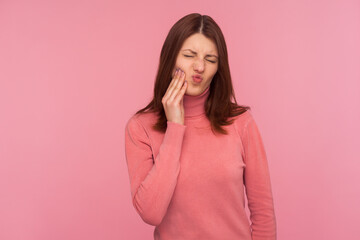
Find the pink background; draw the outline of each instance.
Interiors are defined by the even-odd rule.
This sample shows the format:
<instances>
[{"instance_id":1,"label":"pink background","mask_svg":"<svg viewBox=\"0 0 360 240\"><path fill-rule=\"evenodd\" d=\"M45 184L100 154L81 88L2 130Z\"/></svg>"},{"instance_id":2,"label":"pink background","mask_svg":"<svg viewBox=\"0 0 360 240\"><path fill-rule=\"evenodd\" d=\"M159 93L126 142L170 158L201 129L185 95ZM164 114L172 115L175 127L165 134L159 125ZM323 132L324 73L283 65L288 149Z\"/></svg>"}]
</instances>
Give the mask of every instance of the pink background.
<instances>
[{"instance_id":1,"label":"pink background","mask_svg":"<svg viewBox=\"0 0 360 240\"><path fill-rule=\"evenodd\" d=\"M61 1L22 1L1 0L0 8L0 238L5 240L152 239L153 227L143 222L131 204L130 188L124 150L124 126L130 115L151 101L154 80L162 44L171 26L184 15L195 12L212 16L222 29L227 43L232 76L238 103L251 106L265 144L271 175L279 240L328 239L360 239L360 187L360 154L359 150L360 116L360 1L341 0L335 1L196 1Z\"/></svg>"}]
</instances>

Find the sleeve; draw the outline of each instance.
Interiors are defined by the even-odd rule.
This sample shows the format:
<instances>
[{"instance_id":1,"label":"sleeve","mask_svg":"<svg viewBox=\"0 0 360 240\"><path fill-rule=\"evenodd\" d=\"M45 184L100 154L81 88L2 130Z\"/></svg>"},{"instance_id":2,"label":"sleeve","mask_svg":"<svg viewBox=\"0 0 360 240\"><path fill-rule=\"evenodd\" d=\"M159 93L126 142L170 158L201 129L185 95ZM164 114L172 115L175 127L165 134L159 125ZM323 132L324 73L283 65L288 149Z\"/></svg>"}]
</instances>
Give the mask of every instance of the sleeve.
<instances>
[{"instance_id":1,"label":"sleeve","mask_svg":"<svg viewBox=\"0 0 360 240\"><path fill-rule=\"evenodd\" d=\"M130 186L133 206L144 221L149 224L155 226L160 224L166 212L172 197L180 170L180 157L183 139L186 127L185 125L167 121L167 128L161 145L158 154L154 160L149 137L146 131L141 124L136 118L131 118L126 125L125 130L125 151L126 159L130 181Z\"/></svg>"},{"instance_id":2,"label":"sleeve","mask_svg":"<svg viewBox=\"0 0 360 240\"><path fill-rule=\"evenodd\" d=\"M244 161L246 165L244 172L244 181L250 214L252 237L253 240L276 240L277 236L276 229L276 223L270 177L266 154L263 142L257 125L251 113L248 110L248 116L242 134L242 140L244 148L244 154L245 158Z\"/></svg>"}]
</instances>

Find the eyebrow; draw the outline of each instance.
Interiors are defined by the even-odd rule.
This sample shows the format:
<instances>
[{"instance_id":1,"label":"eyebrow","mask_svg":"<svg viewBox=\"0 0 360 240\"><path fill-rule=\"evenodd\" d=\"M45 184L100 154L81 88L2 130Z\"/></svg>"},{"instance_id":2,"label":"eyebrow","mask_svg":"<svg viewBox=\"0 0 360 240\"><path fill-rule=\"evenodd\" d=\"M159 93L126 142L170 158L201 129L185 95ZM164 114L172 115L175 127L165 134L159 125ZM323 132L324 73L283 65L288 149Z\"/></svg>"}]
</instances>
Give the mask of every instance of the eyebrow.
<instances>
[{"instance_id":1,"label":"eyebrow","mask_svg":"<svg viewBox=\"0 0 360 240\"><path fill-rule=\"evenodd\" d=\"M190 49L184 49L183 51L189 50L190 51L194 54L198 54L196 52ZM207 56L214 57L218 58L218 56L210 54L205 55Z\"/></svg>"}]
</instances>

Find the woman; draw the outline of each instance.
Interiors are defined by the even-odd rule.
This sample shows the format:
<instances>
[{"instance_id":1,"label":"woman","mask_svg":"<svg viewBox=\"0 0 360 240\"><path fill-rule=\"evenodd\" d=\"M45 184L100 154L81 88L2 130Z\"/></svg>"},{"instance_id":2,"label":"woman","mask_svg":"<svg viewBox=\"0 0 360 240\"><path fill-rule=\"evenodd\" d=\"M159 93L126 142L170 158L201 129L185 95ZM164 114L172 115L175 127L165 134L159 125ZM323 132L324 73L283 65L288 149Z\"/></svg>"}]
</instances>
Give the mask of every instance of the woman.
<instances>
[{"instance_id":1,"label":"woman","mask_svg":"<svg viewBox=\"0 0 360 240\"><path fill-rule=\"evenodd\" d=\"M194 13L182 18L171 28L162 48L159 67L154 88L154 98L147 106L134 114L127 122L125 136L125 151L130 180L132 201L137 212L146 223L156 226L154 232L154 239L169 240L186 239L227 240L241 239L243 240L276 239L276 223L270 179L265 151L260 132L248 107L238 105L234 96L228 61L226 44L221 30L211 17ZM251 225L248 220L245 210L245 191L247 196Z\"/></svg>"}]
</instances>

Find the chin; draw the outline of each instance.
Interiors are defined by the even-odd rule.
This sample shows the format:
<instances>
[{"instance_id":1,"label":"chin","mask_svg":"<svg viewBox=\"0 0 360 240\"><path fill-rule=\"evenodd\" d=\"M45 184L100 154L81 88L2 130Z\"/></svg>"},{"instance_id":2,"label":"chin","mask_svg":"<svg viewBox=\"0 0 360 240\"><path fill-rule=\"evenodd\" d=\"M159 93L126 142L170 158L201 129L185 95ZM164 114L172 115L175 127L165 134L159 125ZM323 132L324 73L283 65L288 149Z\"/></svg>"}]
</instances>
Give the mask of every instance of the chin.
<instances>
[{"instance_id":1,"label":"chin","mask_svg":"<svg viewBox=\"0 0 360 240\"><path fill-rule=\"evenodd\" d=\"M199 88L195 88L188 86L185 93L187 95L196 96L201 94L201 89Z\"/></svg>"},{"instance_id":2,"label":"chin","mask_svg":"<svg viewBox=\"0 0 360 240\"><path fill-rule=\"evenodd\" d=\"M193 89L192 91L191 87L188 86L185 92L186 95L194 95L193 93Z\"/></svg>"}]
</instances>

